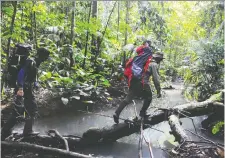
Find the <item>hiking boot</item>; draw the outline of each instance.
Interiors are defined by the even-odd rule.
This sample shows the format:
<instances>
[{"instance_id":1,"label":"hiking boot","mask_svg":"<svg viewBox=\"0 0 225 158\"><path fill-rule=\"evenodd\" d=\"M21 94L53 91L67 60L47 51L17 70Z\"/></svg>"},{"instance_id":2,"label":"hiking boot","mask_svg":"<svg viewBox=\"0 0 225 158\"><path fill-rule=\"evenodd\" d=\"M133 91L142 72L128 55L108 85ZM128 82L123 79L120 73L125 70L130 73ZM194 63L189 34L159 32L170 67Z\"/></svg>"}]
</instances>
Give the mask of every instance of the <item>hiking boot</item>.
<instances>
[{"instance_id":1,"label":"hiking boot","mask_svg":"<svg viewBox=\"0 0 225 158\"><path fill-rule=\"evenodd\" d=\"M116 114L114 114L113 117L115 123L118 124L119 122L119 116Z\"/></svg>"},{"instance_id":2,"label":"hiking boot","mask_svg":"<svg viewBox=\"0 0 225 158\"><path fill-rule=\"evenodd\" d=\"M142 110L139 115L140 117L144 119L148 118L148 114L147 116L146 112L142 112Z\"/></svg>"}]
</instances>

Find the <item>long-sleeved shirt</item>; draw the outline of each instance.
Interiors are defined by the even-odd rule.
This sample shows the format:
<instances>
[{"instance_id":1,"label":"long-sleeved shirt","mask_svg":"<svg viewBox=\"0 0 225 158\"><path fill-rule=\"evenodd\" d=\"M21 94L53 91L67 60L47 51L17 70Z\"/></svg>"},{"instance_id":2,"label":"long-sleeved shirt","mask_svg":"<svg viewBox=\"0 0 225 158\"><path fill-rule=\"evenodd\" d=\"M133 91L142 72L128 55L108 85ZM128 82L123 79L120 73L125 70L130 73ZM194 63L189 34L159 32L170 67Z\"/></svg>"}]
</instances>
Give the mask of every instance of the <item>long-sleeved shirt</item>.
<instances>
[{"instance_id":1,"label":"long-sleeved shirt","mask_svg":"<svg viewBox=\"0 0 225 158\"><path fill-rule=\"evenodd\" d=\"M35 61L31 59L27 59L26 62L25 66L21 68L18 74L17 79L17 87L20 88L24 88L24 86L31 86L32 83L36 82L37 74L37 70L36 63Z\"/></svg>"},{"instance_id":2,"label":"long-sleeved shirt","mask_svg":"<svg viewBox=\"0 0 225 158\"><path fill-rule=\"evenodd\" d=\"M152 59L148 67L147 71L146 71L143 79L145 84L149 84L149 80L150 76L152 76L153 82L155 87L158 93L161 89L160 84L160 80L158 68L158 64L156 63L154 59Z\"/></svg>"}]
</instances>

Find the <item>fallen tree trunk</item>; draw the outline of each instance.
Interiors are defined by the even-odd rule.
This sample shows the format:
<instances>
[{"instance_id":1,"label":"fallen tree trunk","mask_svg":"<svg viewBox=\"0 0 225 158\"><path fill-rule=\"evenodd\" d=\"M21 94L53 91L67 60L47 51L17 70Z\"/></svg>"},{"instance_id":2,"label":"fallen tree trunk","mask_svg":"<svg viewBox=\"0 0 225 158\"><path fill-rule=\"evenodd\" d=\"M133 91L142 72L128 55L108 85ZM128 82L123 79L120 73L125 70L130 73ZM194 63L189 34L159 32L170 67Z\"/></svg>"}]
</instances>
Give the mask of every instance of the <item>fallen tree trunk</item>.
<instances>
[{"instance_id":1,"label":"fallen tree trunk","mask_svg":"<svg viewBox=\"0 0 225 158\"><path fill-rule=\"evenodd\" d=\"M219 112L224 111L224 106L218 105L214 103L214 102L210 100L205 100L207 101L196 103L191 103L175 106L175 107L171 109L167 109L159 110L149 117L147 121L146 119L144 122L143 130L144 129L151 127L148 125L155 125L161 122L166 121L167 121L169 116L176 111L179 113L179 117L191 117L205 115L215 112ZM110 127L104 128L99 130L98 135L101 135L101 140L104 141L114 141L125 136L128 136L139 131L140 127L140 120L139 120L135 122L130 121L117 124L118 125L113 125Z\"/></svg>"},{"instance_id":2,"label":"fallen tree trunk","mask_svg":"<svg viewBox=\"0 0 225 158\"><path fill-rule=\"evenodd\" d=\"M175 141L178 141L179 145L172 150L171 151L172 157L200 157L198 158L205 157L220 157L220 158L224 157L224 147L208 139L204 138L204 137L194 133L189 130L186 130L193 134L197 136L198 136L206 142L196 141L197 142L191 141L191 140L187 135L185 131L181 126L181 123L177 115L172 114L172 115L169 116L169 123L171 130L170 134L173 134L175 138ZM198 144L200 143L201 145Z\"/></svg>"},{"instance_id":3,"label":"fallen tree trunk","mask_svg":"<svg viewBox=\"0 0 225 158\"><path fill-rule=\"evenodd\" d=\"M60 149L48 147L38 145L34 144L19 142L13 142L1 141L1 145L3 150L5 149L3 148L11 148L20 150L24 150L37 152L42 153L53 155L66 157L75 158L92 158L92 156L90 156L73 152L68 151Z\"/></svg>"},{"instance_id":4,"label":"fallen tree trunk","mask_svg":"<svg viewBox=\"0 0 225 158\"><path fill-rule=\"evenodd\" d=\"M199 116L203 115L207 115L213 112L219 111L224 109L224 106L222 106L211 100L206 100L206 101L193 103L189 103L181 105L176 106L172 109L177 110L179 110L184 112L188 112L188 116L191 117ZM183 117L185 117L184 115Z\"/></svg>"},{"instance_id":5,"label":"fallen tree trunk","mask_svg":"<svg viewBox=\"0 0 225 158\"><path fill-rule=\"evenodd\" d=\"M74 150L80 148L86 147L98 143L113 142L123 137L128 136L134 133L139 132L140 128L141 122L140 120L134 121L127 120L122 123L116 124L111 126L105 127L101 129L95 128L90 129L83 133L83 136L80 138L68 136L62 136L67 140L70 150ZM143 129L149 128L153 125L157 124L164 121L167 121L169 116L176 113L180 117L187 117L187 115L190 117L204 115L217 111L223 111L224 107L225 106L217 105L212 101L208 100L203 102L197 103L190 103L177 106L171 109L165 109L159 110L152 115L146 120L145 120L143 125ZM45 145L52 144L50 145L55 146L60 143L55 139L48 136L43 136L39 135L35 137L29 137L25 138L21 141L28 142L36 142ZM177 118L176 120L174 116L169 118L171 125L175 125L173 128L177 136L177 140L181 142L186 139L184 132L179 128ZM61 139L59 148L65 148L65 143Z\"/></svg>"},{"instance_id":6,"label":"fallen tree trunk","mask_svg":"<svg viewBox=\"0 0 225 158\"><path fill-rule=\"evenodd\" d=\"M181 144L185 142L186 140L190 140L188 136L186 134L184 130L181 126L181 124L179 119L176 115L173 115L169 116L169 122L168 120L171 130L170 134L173 134L175 138L175 141L177 141Z\"/></svg>"}]
</instances>

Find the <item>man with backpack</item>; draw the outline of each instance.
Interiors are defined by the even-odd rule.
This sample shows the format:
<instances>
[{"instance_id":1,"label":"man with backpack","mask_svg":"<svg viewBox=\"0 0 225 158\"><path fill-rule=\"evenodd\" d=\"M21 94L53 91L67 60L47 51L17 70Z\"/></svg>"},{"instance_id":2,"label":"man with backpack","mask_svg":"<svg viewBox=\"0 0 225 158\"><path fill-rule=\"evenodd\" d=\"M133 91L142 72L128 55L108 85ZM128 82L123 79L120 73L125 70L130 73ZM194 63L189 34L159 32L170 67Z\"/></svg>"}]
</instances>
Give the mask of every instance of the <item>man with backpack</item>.
<instances>
[{"instance_id":1,"label":"man with backpack","mask_svg":"<svg viewBox=\"0 0 225 158\"><path fill-rule=\"evenodd\" d=\"M151 42L149 40L145 40L147 41L144 41L142 45L138 47L137 46L136 53L137 53L139 57L136 57L136 61L137 62L142 65L141 68L142 66L143 68L143 64L147 65L146 61L149 62L151 57L152 57L152 51L150 47L151 46ZM133 62L135 59L135 58L130 58L127 62L125 66L124 75L128 81L128 86L130 86L130 82L132 77L132 68L135 69L135 67L132 67Z\"/></svg>"},{"instance_id":2,"label":"man with backpack","mask_svg":"<svg viewBox=\"0 0 225 158\"><path fill-rule=\"evenodd\" d=\"M16 47L16 51L10 56L8 64L9 78L9 84L15 88L14 99L12 105L14 106L12 114L3 127L1 131L1 137L3 141L10 134L12 129L17 122L17 118L22 117L26 117L23 133L24 137L31 134L39 134L32 131L33 125L34 119L37 113L37 107L34 96L33 91L35 86L37 86L37 78L38 68L42 62L46 61L51 53L47 49L43 48L38 48L37 53L34 59L30 58L29 57L31 46L19 44Z\"/></svg>"},{"instance_id":3,"label":"man with backpack","mask_svg":"<svg viewBox=\"0 0 225 158\"><path fill-rule=\"evenodd\" d=\"M143 54L135 57L134 58L132 62L131 70L127 70L131 72L128 77L128 81L129 91L125 99L121 102L114 115L113 114L114 122L118 124L119 122L119 118L120 114L125 107L130 103L135 96L142 96L144 100L144 102L141 110L139 115L140 117L144 117L146 116L146 112L152 100L152 94L151 89L149 84L149 80L150 76L152 76L155 88L156 88L157 92L157 98L161 98L161 90L159 78L158 65L164 58L163 57L163 53L158 52L152 55L146 55L152 52L150 51L148 52L143 52Z\"/></svg>"}]
</instances>

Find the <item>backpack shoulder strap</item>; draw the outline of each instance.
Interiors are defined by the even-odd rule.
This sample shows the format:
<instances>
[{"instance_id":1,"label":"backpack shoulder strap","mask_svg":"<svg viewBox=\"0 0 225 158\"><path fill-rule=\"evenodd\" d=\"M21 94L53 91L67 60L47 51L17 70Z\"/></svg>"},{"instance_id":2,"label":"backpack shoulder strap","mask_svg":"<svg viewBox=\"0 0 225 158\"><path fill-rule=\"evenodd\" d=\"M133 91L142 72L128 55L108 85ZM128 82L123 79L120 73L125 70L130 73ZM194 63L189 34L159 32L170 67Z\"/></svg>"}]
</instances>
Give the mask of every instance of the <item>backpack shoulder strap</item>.
<instances>
[{"instance_id":1,"label":"backpack shoulder strap","mask_svg":"<svg viewBox=\"0 0 225 158\"><path fill-rule=\"evenodd\" d=\"M150 56L146 62L144 66L144 71L145 73L148 69L150 63L152 59L152 56Z\"/></svg>"},{"instance_id":2,"label":"backpack shoulder strap","mask_svg":"<svg viewBox=\"0 0 225 158\"><path fill-rule=\"evenodd\" d=\"M124 67L126 67L132 64L133 60L133 58L131 58L126 62L126 66Z\"/></svg>"}]
</instances>

